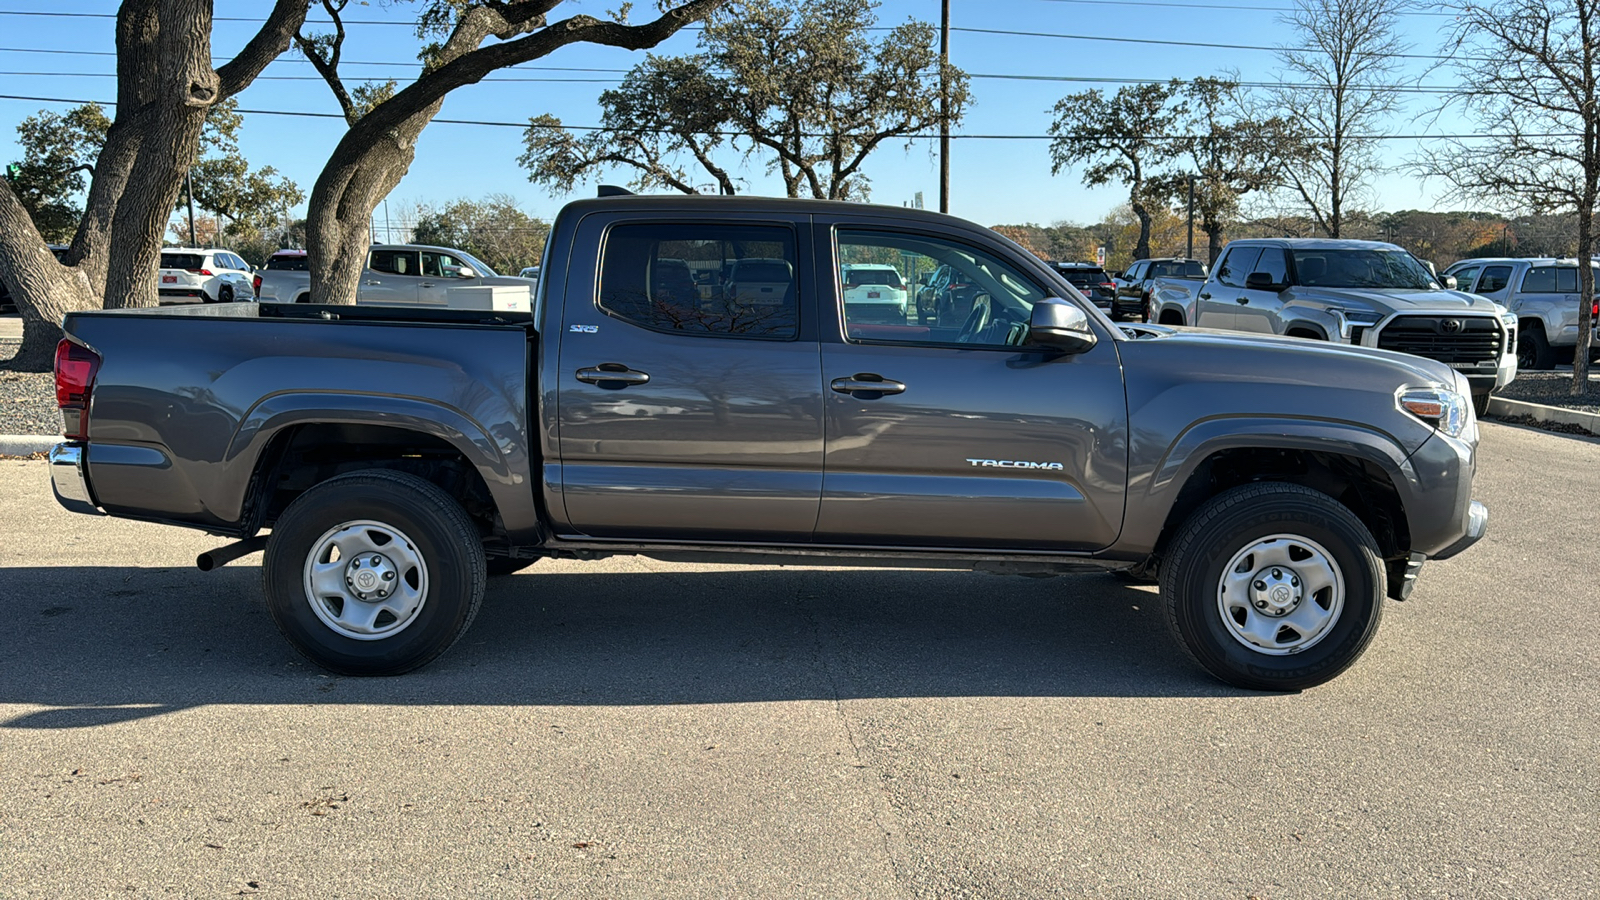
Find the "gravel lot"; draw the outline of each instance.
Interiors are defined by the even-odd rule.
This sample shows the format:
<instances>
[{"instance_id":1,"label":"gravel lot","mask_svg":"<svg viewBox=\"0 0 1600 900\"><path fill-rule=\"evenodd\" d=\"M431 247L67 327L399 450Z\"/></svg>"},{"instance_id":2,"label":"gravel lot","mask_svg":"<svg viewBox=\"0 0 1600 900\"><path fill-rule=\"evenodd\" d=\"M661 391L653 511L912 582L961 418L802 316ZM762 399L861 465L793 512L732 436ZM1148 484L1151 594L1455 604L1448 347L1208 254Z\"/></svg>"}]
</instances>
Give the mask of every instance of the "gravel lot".
<instances>
[{"instance_id":1,"label":"gravel lot","mask_svg":"<svg viewBox=\"0 0 1600 900\"><path fill-rule=\"evenodd\" d=\"M1570 394L1572 374L1570 368L1544 372L1519 372L1517 379L1496 394L1504 398L1561 407L1586 412L1600 412L1600 375L1590 374L1587 394L1578 398Z\"/></svg>"},{"instance_id":2,"label":"gravel lot","mask_svg":"<svg viewBox=\"0 0 1600 900\"><path fill-rule=\"evenodd\" d=\"M4 366L17 352L21 342L0 340L0 434L12 435L31 434L54 434L60 430L60 415L56 407L53 379L49 373L19 373L6 370Z\"/></svg>"}]
</instances>

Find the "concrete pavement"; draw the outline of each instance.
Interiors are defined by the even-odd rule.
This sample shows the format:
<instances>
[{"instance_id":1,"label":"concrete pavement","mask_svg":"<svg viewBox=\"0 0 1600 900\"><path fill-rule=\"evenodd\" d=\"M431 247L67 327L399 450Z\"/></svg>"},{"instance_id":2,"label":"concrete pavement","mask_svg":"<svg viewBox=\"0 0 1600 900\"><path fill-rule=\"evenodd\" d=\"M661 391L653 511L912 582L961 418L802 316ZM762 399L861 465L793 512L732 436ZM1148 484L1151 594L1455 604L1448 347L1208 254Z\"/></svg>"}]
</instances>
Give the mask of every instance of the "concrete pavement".
<instances>
[{"instance_id":1,"label":"concrete pavement","mask_svg":"<svg viewBox=\"0 0 1600 900\"><path fill-rule=\"evenodd\" d=\"M932 572L764 569L671 565L631 557L594 563L545 563L492 584L483 613L463 642L429 668L395 679L335 679L302 663L276 633L260 602L258 555L202 575L192 556L222 541L178 528L66 514L51 502L43 462L0 463L0 805L0 897L132 895L708 897L1127 897L1322 898L1334 896L1585 897L1600 880L1599 652L1586 633L1589 576L1600 564L1590 509L1600 490L1600 442L1486 423L1477 492L1492 508L1488 537L1460 559L1429 564L1411 601L1391 604L1372 650L1337 681L1300 695L1268 696L1226 689L1186 663L1165 634L1157 595L1099 575L1041 580Z\"/></svg>"}]
</instances>

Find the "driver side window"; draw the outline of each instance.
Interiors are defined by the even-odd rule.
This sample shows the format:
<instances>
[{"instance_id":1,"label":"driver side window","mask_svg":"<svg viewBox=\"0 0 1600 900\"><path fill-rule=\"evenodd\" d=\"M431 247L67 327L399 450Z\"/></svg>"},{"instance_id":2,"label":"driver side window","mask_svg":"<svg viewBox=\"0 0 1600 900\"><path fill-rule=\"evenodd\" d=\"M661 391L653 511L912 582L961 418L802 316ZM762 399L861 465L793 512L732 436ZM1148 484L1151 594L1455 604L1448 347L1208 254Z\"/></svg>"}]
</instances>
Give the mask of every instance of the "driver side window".
<instances>
[{"instance_id":1,"label":"driver side window","mask_svg":"<svg viewBox=\"0 0 1600 900\"><path fill-rule=\"evenodd\" d=\"M863 343L902 343L990 348L1018 347L1026 340L1032 306L1047 294L1007 262L983 250L937 236L903 232L841 229L836 235L835 295L848 341Z\"/></svg>"}]
</instances>

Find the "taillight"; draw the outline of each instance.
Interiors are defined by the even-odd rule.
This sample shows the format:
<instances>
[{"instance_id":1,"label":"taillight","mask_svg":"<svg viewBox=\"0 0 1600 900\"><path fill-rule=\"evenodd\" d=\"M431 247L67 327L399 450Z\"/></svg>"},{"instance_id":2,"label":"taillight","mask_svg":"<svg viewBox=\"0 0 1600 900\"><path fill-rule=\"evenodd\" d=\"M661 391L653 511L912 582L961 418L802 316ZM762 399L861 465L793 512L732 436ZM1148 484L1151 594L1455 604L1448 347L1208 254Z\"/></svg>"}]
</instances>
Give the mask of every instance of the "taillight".
<instances>
[{"instance_id":1,"label":"taillight","mask_svg":"<svg viewBox=\"0 0 1600 900\"><path fill-rule=\"evenodd\" d=\"M252 282L253 293L259 296L259 292L262 281L262 276L258 274L253 277Z\"/></svg>"},{"instance_id":2,"label":"taillight","mask_svg":"<svg viewBox=\"0 0 1600 900\"><path fill-rule=\"evenodd\" d=\"M212 278L213 274L209 269L203 268L197 269L186 269L187 272Z\"/></svg>"},{"instance_id":3,"label":"taillight","mask_svg":"<svg viewBox=\"0 0 1600 900\"><path fill-rule=\"evenodd\" d=\"M54 368L57 403L63 414L63 434L70 440L87 440L88 410L91 393L101 360L97 354L87 348L68 339L63 339L58 343Z\"/></svg>"}]
</instances>

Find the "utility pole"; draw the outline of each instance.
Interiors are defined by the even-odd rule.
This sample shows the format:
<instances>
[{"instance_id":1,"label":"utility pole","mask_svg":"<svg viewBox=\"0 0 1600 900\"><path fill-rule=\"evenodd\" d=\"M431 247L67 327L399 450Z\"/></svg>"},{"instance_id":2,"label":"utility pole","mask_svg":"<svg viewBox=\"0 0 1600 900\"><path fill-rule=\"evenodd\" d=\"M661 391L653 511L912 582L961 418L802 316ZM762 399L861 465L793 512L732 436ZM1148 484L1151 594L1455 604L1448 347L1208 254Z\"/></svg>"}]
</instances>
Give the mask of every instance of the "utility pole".
<instances>
[{"instance_id":1,"label":"utility pole","mask_svg":"<svg viewBox=\"0 0 1600 900\"><path fill-rule=\"evenodd\" d=\"M393 244L390 226L389 212L387 202L387 195L384 199L385 221L385 242Z\"/></svg>"},{"instance_id":2,"label":"utility pole","mask_svg":"<svg viewBox=\"0 0 1600 900\"><path fill-rule=\"evenodd\" d=\"M950 139L949 116L949 86L947 73L949 62L949 46L950 0L941 0L942 16L940 38L940 57L941 63L940 86L940 202L939 209L941 213L949 213L949 161Z\"/></svg>"},{"instance_id":3,"label":"utility pole","mask_svg":"<svg viewBox=\"0 0 1600 900\"><path fill-rule=\"evenodd\" d=\"M1194 260L1194 178L1191 174L1188 178L1187 217L1187 245L1186 258Z\"/></svg>"},{"instance_id":4,"label":"utility pole","mask_svg":"<svg viewBox=\"0 0 1600 900\"><path fill-rule=\"evenodd\" d=\"M192 182L192 173L186 169L185 178L190 243L190 247L197 247L198 243L196 238Z\"/></svg>"}]
</instances>

